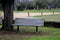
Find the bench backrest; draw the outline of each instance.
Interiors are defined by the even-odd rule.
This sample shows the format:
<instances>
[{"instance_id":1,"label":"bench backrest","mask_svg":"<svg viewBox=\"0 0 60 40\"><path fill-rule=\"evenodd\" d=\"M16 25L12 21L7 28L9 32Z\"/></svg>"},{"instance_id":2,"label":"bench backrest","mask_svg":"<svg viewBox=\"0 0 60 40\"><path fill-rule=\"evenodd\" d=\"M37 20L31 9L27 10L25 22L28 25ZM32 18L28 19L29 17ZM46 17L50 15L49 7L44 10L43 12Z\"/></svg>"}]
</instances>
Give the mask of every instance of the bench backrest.
<instances>
[{"instance_id":1,"label":"bench backrest","mask_svg":"<svg viewBox=\"0 0 60 40\"><path fill-rule=\"evenodd\" d=\"M21 25L26 26L24 25L29 26L44 26L44 19L40 18L16 18L15 21L16 26L17 25Z\"/></svg>"},{"instance_id":2,"label":"bench backrest","mask_svg":"<svg viewBox=\"0 0 60 40\"><path fill-rule=\"evenodd\" d=\"M0 16L0 24L2 24L2 18Z\"/></svg>"}]
</instances>

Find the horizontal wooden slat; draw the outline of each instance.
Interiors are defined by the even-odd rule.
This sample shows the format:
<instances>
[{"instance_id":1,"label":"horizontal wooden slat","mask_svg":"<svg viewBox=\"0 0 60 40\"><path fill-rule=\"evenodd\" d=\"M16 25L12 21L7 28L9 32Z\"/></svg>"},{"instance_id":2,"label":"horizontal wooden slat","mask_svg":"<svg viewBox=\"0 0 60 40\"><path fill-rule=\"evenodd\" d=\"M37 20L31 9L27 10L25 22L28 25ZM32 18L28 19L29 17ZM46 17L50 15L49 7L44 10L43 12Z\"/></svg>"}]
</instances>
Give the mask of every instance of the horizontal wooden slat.
<instances>
[{"instance_id":1,"label":"horizontal wooden slat","mask_svg":"<svg viewBox=\"0 0 60 40\"><path fill-rule=\"evenodd\" d=\"M15 24L12 25L22 25L25 26L23 25L28 26L44 26L44 19L40 18L16 18L15 20Z\"/></svg>"}]
</instances>

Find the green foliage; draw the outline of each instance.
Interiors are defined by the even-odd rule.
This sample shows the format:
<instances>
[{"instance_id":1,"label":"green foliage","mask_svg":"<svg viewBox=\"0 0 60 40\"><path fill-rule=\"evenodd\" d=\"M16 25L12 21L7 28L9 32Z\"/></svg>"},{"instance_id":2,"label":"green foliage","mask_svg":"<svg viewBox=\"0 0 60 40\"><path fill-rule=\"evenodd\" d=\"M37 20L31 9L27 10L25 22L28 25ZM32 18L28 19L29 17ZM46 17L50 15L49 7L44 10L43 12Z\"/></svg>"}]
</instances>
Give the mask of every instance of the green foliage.
<instances>
[{"instance_id":1,"label":"green foliage","mask_svg":"<svg viewBox=\"0 0 60 40\"><path fill-rule=\"evenodd\" d=\"M33 2L29 2L27 6L28 9L34 9L36 5L36 3L32 1Z\"/></svg>"},{"instance_id":2,"label":"green foliage","mask_svg":"<svg viewBox=\"0 0 60 40\"><path fill-rule=\"evenodd\" d=\"M24 10L25 6L24 4L20 4L17 9L18 10Z\"/></svg>"},{"instance_id":3,"label":"green foliage","mask_svg":"<svg viewBox=\"0 0 60 40\"><path fill-rule=\"evenodd\" d=\"M60 1L59 0L34 0L34 1L25 1L25 2L23 2L24 3L20 2L20 4L22 3L24 6L20 5L21 6L24 7L23 9L27 8L26 9L34 9L35 8L35 9L41 9L42 7L43 9L46 8L46 9L52 9L52 8L60 8ZM20 8L22 8L20 7ZM24 6L25 6L25 7ZM27 7L26 6L27 6ZM49 6L49 7L48 7Z\"/></svg>"}]
</instances>

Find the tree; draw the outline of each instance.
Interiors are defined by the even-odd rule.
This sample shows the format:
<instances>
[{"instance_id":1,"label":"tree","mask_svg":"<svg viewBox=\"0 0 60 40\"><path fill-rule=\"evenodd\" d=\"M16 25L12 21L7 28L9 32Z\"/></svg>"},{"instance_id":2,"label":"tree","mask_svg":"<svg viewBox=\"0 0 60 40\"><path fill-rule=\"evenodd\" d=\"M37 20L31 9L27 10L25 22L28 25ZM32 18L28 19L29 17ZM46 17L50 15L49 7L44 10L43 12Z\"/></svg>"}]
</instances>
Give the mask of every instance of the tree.
<instances>
[{"instance_id":1,"label":"tree","mask_svg":"<svg viewBox=\"0 0 60 40\"><path fill-rule=\"evenodd\" d=\"M35 8L36 4L36 3L32 1L29 1L28 6L27 4L27 9L35 9L36 7Z\"/></svg>"},{"instance_id":2,"label":"tree","mask_svg":"<svg viewBox=\"0 0 60 40\"><path fill-rule=\"evenodd\" d=\"M1 30L5 30L10 31L13 29L12 22L13 24L13 10L14 0L1 0L1 2L4 14L3 26L2 26Z\"/></svg>"},{"instance_id":3,"label":"tree","mask_svg":"<svg viewBox=\"0 0 60 40\"><path fill-rule=\"evenodd\" d=\"M23 11L25 8L25 4L21 3L17 8L18 11Z\"/></svg>"}]
</instances>

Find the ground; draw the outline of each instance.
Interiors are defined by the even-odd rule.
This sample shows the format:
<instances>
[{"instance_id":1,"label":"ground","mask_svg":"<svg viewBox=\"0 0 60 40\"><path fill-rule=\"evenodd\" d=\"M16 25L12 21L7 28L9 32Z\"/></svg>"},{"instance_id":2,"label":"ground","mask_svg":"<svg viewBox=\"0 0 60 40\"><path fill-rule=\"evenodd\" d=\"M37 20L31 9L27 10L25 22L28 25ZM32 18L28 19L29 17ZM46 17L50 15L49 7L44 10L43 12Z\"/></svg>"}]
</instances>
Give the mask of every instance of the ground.
<instances>
[{"instance_id":1,"label":"ground","mask_svg":"<svg viewBox=\"0 0 60 40\"><path fill-rule=\"evenodd\" d=\"M39 32L37 33L35 33L35 27L20 27L20 31L18 32L17 33L16 28L15 26L14 31L10 32L12 31L9 32L7 31L0 31L0 40L60 40L60 28L47 27L39 27ZM14 20L16 18L20 18L27 17L28 16L28 13L24 14L26 13L16 12L15 12L14 16ZM29 14L30 16L34 16L41 15L41 13L33 13ZM45 12L44 15L46 15L47 15ZM58 14L60 13L55 13ZM1 24L0 27L1 29ZM49 15L50 15L49 13L48 16ZM52 12L51 14L52 15ZM46 16L44 16L44 17L45 17Z\"/></svg>"},{"instance_id":2,"label":"ground","mask_svg":"<svg viewBox=\"0 0 60 40\"><path fill-rule=\"evenodd\" d=\"M28 12L21 12L17 11L19 12L14 12L14 19L17 18L21 18L28 17ZM37 13L33 12L29 12L29 16L37 16L41 15L41 11L40 14L38 11ZM53 15L53 12L43 12L42 15ZM3 12L0 12L0 16L3 17ZM59 12L55 12L54 14L60 14ZM1 15L1 13L2 13L2 14Z\"/></svg>"},{"instance_id":3,"label":"ground","mask_svg":"<svg viewBox=\"0 0 60 40\"><path fill-rule=\"evenodd\" d=\"M60 28L47 27L39 27L39 32L37 33L35 33L35 27L20 27L20 31L18 32L17 33L16 28L15 26L14 31L10 32L12 31L9 32L5 31L0 31L0 40L60 40Z\"/></svg>"}]
</instances>

